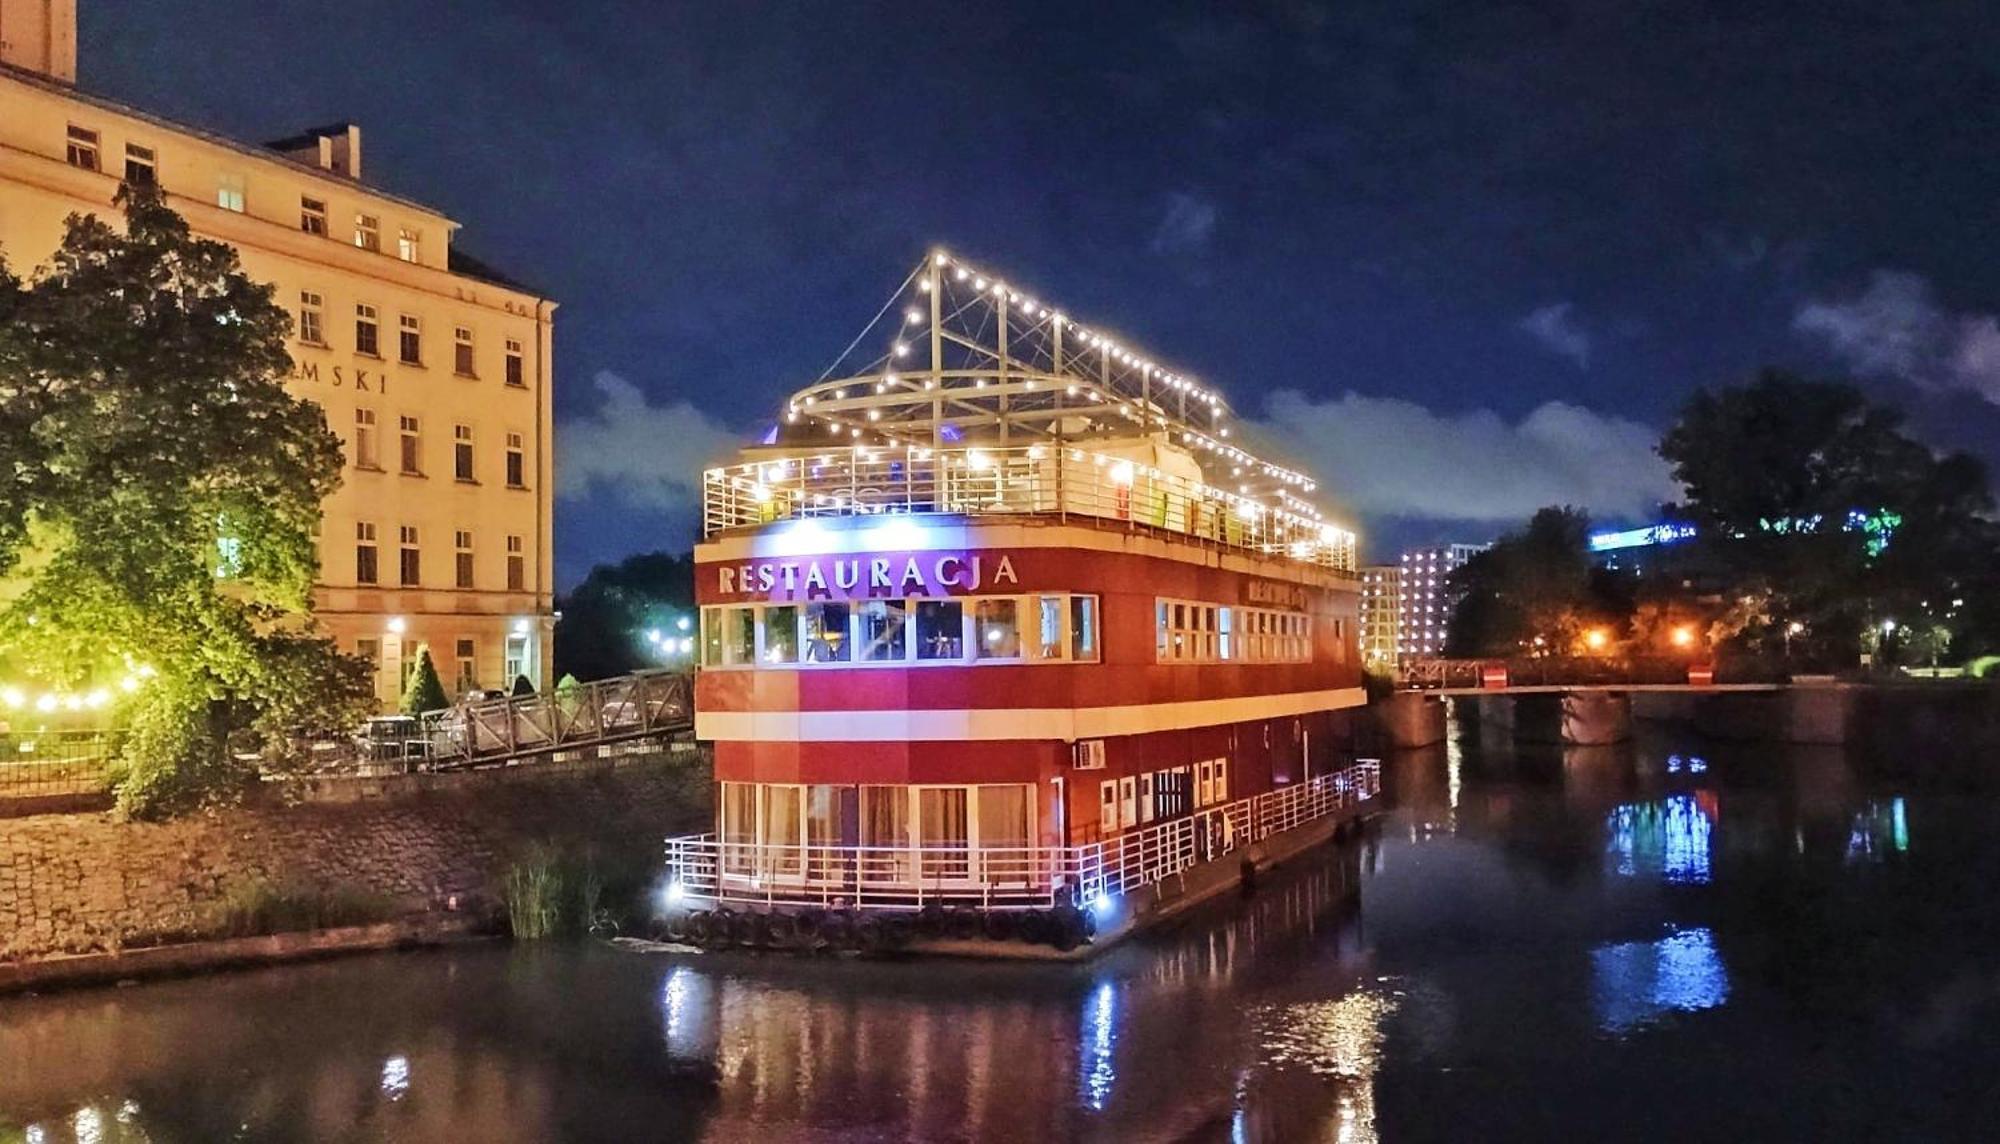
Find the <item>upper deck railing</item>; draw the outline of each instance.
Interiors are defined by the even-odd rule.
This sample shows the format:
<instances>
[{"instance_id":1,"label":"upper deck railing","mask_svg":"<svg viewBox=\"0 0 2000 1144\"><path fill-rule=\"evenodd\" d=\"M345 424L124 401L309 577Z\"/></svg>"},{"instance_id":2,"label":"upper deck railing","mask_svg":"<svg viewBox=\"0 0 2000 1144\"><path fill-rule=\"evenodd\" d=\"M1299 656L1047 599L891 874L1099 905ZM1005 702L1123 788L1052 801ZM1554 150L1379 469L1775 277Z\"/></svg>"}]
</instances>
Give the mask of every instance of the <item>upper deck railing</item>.
<instances>
[{"instance_id":1,"label":"upper deck railing","mask_svg":"<svg viewBox=\"0 0 2000 1144\"><path fill-rule=\"evenodd\" d=\"M1302 512L1280 508L1135 461L1074 446L1051 443L1003 447L848 446L801 452L706 470L704 481L704 535L788 519L922 513L1078 516L1183 534L1222 546L1348 572L1355 569L1355 534Z\"/></svg>"}]
</instances>

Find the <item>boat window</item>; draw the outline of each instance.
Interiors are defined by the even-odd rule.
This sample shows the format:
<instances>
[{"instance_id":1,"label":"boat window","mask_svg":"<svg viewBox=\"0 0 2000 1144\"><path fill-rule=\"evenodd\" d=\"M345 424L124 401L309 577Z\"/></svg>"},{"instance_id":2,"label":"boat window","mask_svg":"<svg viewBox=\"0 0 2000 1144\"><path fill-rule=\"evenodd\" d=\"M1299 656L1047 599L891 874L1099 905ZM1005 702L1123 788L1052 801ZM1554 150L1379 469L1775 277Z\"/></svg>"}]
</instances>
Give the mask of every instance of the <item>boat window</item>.
<instances>
[{"instance_id":1,"label":"boat window","mask_svg":"<svg viewBox=\"0 0 2000 1144\"><path fill-rule=\"evenodd\" d=\"M1059 596L1041 596L1036 599L1036 658L1050 660L1062 658L1064 653L1064 620L1063 598Z\"/></svg>"},{"instance_id":2,"label":"boat window","mask_svg":"<svg viewBox=\"0 0 2000 1144\"><path fill-rule=\"evenodd\" d=\"M871 600L860 605L860 619L861 659L868 662L899 661L906 659L906 606L903 600Z\"/></svg>"},{"instance_id":3,"label":"boat window","mask_svg":"<svg viewBox=\"0 0 2000 1144\"><path fill-rule=\"evenodd\" d=\"M975 604L975 634L974 657L980 659L1013 659L1021 657L1021 644L1018 620L1018 601L1011 598L979 599Z\"/></svg>"},{"instance_id":4,"label":"boat window","mask_svg":"<svg viewBox=\"0 0 2000 1144\"><path fill-rule=\"evenodd\" d=\"M749 665L755 663L756 619L753 609L745 607L722 609L723 650L724 662L734 665Z\"/></svg>"},{"instance_id":5,"label":"boat window","mask_svg":"<svg viewBox=\"0 0 2000 1144\"><path fill-rule=\"evenodd\" d=\"M942 660L963 658L964 619L963 606L959 601L922 600L917 603L916 613L917 658L921 660Z\"/></svg>"},{"instance_id":6,"label":"boat window","mask_svg":"<svg viewBox=\"0 0 2000 1144\"><path fill-rule=\"evenodd\" d=\"M798 657L799 608L793 605L768 607L764 609L764 639L763 662L774 664L797 662Z\"/></svg>"},{"instance_id":7,"label":"boat window","mask_svg":"<svg viewBox=\"0 0 2000 1144\"><path fill-rule=\"evenodd\" d=\"M1079 595L1070 597L1070 659L1082 662L1094 662L1099 658L1097 633L1098 627L1097 607L1098 603L1096 596Z\"/></svg>"},{"instance_id":8,"label":"boat window","mask_svg":"<svg viewBox=\"0 0 2000 1144\"><path fill-rule=\"evenodd\" d=\"M805 658L807 662L820 663L849 662L852 650L848 639L850 607L845 601L808 604L805 609Z\"/></svg>"}]
</instances>

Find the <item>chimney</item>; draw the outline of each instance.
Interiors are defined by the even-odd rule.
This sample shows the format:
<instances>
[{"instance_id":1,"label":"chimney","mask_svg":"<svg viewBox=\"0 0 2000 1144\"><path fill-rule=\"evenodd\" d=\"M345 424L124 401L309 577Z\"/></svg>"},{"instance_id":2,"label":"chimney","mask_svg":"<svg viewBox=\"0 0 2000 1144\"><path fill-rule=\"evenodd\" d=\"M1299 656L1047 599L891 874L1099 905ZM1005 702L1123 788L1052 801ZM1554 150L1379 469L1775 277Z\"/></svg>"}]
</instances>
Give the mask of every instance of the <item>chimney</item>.
<instances>
[{"instance_id":1,"label":"chimney","mask_svg":"<svg viewBox=\"0 0 2000 1144\"><path fill-rule=\"evenodd\" d=\"M0 0L0 63L39 73L66 84L75 84L77 55L76 34L76 0Z\"/></svg>"},{"instance_id":2,"label":"chimney","mask_svg":"<svg viewBox=\"0 0 2000 1144\"><path fill-rule=\"evenodd\" d=\"M357 181L361 180L361 129L352 123L339 123L309 129L295 136L266 143L267 147L307 164Z\"/></svg>"}]
</instances>

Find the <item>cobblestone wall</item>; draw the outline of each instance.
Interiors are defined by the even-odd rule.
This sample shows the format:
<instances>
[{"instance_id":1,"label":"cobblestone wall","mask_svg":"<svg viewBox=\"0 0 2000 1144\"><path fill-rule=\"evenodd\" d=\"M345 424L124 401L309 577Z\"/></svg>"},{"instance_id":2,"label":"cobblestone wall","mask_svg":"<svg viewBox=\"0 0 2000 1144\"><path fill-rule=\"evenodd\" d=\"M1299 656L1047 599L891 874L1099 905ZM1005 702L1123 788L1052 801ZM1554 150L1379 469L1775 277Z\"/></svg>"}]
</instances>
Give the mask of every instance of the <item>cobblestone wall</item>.
<instances>
[{"instance_id":1,"label":"cobblestone wall","mask_svg":"<svg viewBox=\"0 0 2000 1144\"><path fill-rule=\"evenodd\" d=\"M118 822L109 813L46 815L0 821L0 962L148 944L198 928L232 890L256 882L382 897L404 915L444 909L455 894L462 910L494 903L507 865L530 843L547 840L570 849L591 846L613 868L654 861L667 834L703 829L709 821L709 767L698 755L682 752L453 775L328 781L287 791L292 806L275 799L158 824Z\"/></svg>"}]
</instances>

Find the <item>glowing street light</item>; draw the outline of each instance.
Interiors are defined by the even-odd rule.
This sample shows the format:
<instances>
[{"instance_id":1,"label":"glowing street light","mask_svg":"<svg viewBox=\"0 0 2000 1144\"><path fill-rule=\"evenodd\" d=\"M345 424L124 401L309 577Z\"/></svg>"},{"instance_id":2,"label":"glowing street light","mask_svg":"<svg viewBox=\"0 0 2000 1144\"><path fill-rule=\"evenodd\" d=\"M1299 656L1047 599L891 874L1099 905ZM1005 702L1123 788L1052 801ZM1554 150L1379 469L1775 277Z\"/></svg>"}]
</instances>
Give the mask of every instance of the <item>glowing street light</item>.
<instances>
[{"instance_id":1,"label":"glowing street light","mask_svg":"<svg viewBox=\"0 0 2000 1144\"><path fill-rule=\"evenodd\" d=\"M1673 629L1670 638L1675 647L1686 648L1692 646L1695 640L1693 629L1685 624Z\"/></svg>"},{"instance_id":2,"label":"glowing street light","mask_svg":"<svg viewBox=\"0 0 2000 1144\"><path fill-rule=\"evenodd\" d=\"M1601 651L1609 644L1609 634L1602 628L1592 628L1585 635L1585 644L1593 651Z\"/></svg>"}]
</instances>

